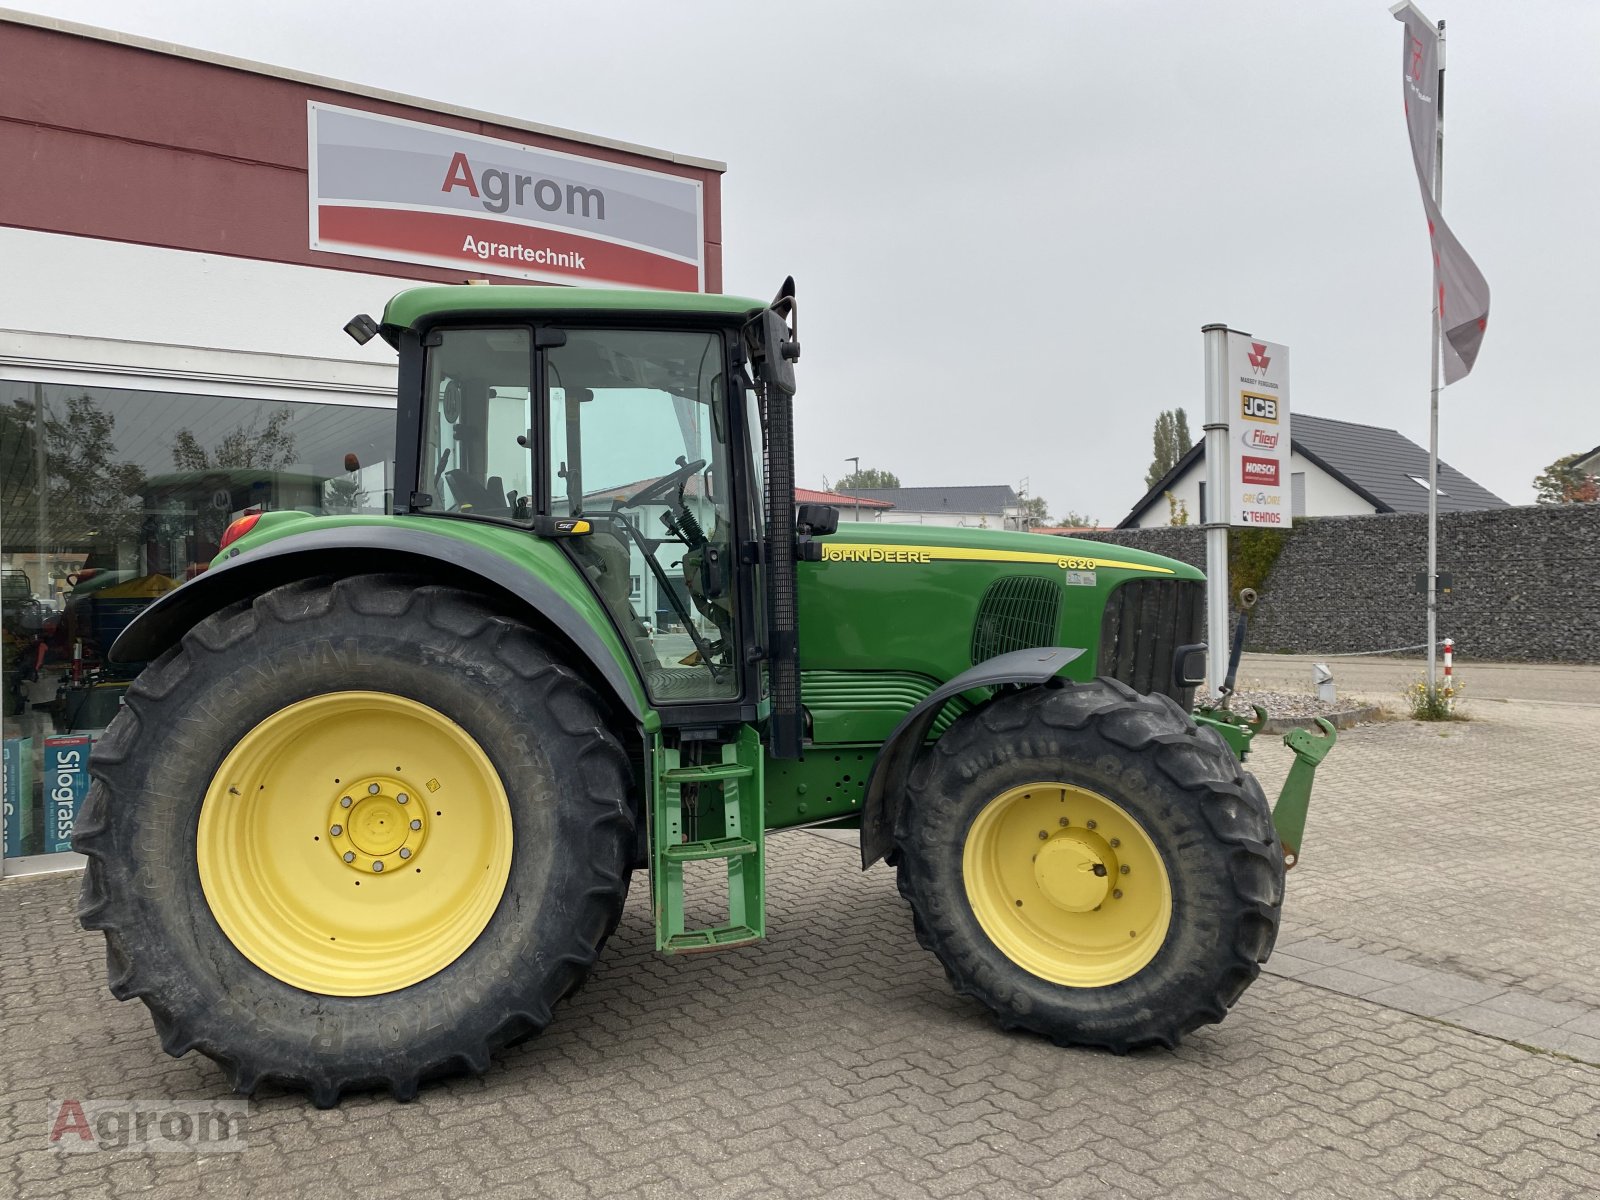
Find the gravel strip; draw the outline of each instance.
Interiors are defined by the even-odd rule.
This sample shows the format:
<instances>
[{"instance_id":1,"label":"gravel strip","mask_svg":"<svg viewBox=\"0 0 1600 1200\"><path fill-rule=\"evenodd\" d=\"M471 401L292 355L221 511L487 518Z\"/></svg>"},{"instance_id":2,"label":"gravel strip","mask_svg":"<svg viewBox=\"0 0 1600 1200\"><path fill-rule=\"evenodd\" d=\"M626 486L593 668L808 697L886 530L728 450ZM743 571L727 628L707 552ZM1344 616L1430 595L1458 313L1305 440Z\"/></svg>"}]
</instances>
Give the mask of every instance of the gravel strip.
<instances>
[{"instance_id":1,"label":"gravel strip","mask_svg":"<svg viewBox=\"0 0 1600 1200\"><path fill-rule=\"evenodd\" d=\"M1244 688L1236 692L1230 699L1229 708L1236 713L1251 714L1251 705L1258 705L1265 709L1269 717L1275 720L1287 718L1306 719L1319 716L1328 717L1369 707L1359 702L1348 698L1326 703L1309 694Z\"/></svg>"}]
</instances>

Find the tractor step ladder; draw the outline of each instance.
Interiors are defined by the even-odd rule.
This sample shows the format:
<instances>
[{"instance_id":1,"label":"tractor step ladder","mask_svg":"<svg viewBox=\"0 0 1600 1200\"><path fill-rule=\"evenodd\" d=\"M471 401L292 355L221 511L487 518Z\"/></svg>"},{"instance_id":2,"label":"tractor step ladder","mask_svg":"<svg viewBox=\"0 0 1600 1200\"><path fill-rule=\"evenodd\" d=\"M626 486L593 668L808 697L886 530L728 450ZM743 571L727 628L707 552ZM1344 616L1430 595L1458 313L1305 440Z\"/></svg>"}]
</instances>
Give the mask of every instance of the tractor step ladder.
<instances>
[{"instance_id":1,"label":"tractor step ladder","mask_svg":"<svg viewBox=\"0 0 1600 1200\"><path fill-rule=\"evenodd\" d=\"M745 725L737 741L721 746L721 762L682 765L679 750L661 745L659 734L653 747L652 850L651 875L658 950L673 953L705 952L748 944L764 937L764 857L763 748L755 729ZM684 871L686 862L724 860L727 864L728 924L691 931L685 927ZM698 787L700 822L714 818L713 798L720 798L722 828L713 836L685 841L685 786Z\"/></svg>"}]
</instances>

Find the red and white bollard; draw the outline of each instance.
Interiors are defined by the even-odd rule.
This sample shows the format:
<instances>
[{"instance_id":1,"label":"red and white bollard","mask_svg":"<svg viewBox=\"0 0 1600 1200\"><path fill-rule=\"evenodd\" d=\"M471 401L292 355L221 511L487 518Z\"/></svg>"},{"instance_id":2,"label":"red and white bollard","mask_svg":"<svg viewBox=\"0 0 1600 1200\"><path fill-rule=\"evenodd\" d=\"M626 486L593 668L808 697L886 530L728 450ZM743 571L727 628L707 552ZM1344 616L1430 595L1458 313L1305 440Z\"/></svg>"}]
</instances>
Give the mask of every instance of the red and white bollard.
<instances>
[{"instance_id":1,"label":"red and white bollard","mask_svg":"<svg viewBox=\"0 0 1600 1200\"><path fill-rule=\"evenodd\" d=\"M1453 661L1454 640L1448 637L1443 641L1443 684L1446 695L1446 701L1447 711L1453 712L1454 700Z\"/></svg>"}]
</instances>

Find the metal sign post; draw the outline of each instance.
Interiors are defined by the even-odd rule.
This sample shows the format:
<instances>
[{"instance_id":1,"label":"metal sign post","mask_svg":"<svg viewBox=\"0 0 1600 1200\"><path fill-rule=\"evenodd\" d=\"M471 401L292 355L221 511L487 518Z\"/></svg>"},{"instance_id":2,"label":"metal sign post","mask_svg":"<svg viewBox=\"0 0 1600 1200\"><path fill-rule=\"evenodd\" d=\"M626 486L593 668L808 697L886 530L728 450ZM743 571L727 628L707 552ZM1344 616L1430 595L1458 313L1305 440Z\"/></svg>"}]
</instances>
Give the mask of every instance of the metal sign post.
<instances>
[{"instance_id":1,"label":"metal sign post","mask_svg":"<svg viewBox=\"0 0 1600 1200\"><path fill-rule=\"evenodd\" d=\"M1292 524L1292 479L1288 348L1217 324L1202 327L1206 349L1206 490L1202 518L1207 540L1208 614L1208 684L1213 695L1222 690L1230 657L1229 629L1228 531L1229 527L1283 529Z\"/></svg>"},{"instance_id":2,"label":"metal sign post","mask_svg":"<svg viewBox=\"0 0 1600 1200\"><path fill-rule=\"evenodd\" d=\"M1202 327L1205 347L1205 424L1206 493L1200 515L1206 538L1207 620L1207 693L1214 698L1220 691L1226 675L1229 654L1228 635L1228 535L1230 510L1229 467L1231 456L1227 402L1231 390L1228 384L1228 327L1224 324L1209 324Z\"/></svg>"},{"instance_id":3,"label":"metal sign post","mask_svg":"<svg viewBox=\"0 0 1600 1200\"><path fill-rule=\"evenodd\" d=\"M1427 571L1429 582L1426 596L1427 686L1430 699L1436 695L1436 667L1438 584L1437 544L1438 512L1438 436L1442 333L1440 298L1437 290L1434 298L1430 352L1431 363ZM1433 199L1436 207L1442 205L1443 157L1444 51L1444 20L1438 21L1437 124L1433 186Z\"/></svg>"}]
</instances>

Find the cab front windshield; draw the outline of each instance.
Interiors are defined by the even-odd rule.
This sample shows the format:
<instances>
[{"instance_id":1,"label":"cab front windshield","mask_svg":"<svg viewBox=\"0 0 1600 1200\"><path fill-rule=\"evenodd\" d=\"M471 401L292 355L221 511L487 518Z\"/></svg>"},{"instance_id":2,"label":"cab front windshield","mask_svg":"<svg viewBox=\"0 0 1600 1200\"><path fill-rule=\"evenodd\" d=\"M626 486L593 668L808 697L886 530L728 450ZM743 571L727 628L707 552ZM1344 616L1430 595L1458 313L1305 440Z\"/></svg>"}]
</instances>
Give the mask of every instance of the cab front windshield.
<instances>
[{"instance_id":1,"label":"cab front windshield","mask_svg":"<svg viewBox=\"0 0 1600 1200\"><path fill-rule=\"evenodd\" d=\"M547 351L546 366L549 394L552 516L587 518L593 532L564 542L630 640L652 696L662 702L736 696L730 455L727 432L721 337L712 333L618 330L568 330L566 344Z\"/></svg>"}]
</instances>

